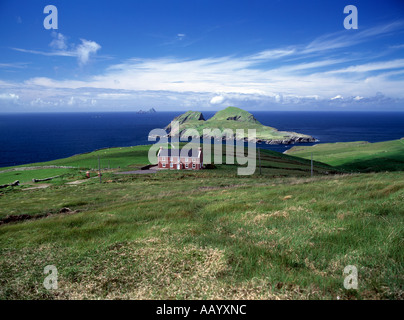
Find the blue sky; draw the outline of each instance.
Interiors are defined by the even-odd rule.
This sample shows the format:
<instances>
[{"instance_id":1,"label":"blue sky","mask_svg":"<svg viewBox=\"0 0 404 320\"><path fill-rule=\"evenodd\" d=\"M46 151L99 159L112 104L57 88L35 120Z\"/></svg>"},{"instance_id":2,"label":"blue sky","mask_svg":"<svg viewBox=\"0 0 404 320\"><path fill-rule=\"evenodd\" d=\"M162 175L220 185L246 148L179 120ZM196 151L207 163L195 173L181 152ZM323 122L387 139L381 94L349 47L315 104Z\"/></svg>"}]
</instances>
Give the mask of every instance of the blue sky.
<instances>
[{"instance_id":1,"label":"blue sky","mask_svg":"<svg viewBox=\"0 0 404 320\"><path fill-rule=\"evenodd\" d=\"M232 105L251 110L404 110L404 1L398 0L374 1L370 0L300 1L285 0L247 1L174 0L122 1L40 1L0 0L0 112L99 111L125 111L154 108L160 111L179 110L216 110ZM58 30L45 30L43 23L45 18L44 7L51 4L58 8ZM345 30L343 23L346 16L343 12L345 5L355 5L358 10L358 29Z\"/></svg>"}]
</instances>

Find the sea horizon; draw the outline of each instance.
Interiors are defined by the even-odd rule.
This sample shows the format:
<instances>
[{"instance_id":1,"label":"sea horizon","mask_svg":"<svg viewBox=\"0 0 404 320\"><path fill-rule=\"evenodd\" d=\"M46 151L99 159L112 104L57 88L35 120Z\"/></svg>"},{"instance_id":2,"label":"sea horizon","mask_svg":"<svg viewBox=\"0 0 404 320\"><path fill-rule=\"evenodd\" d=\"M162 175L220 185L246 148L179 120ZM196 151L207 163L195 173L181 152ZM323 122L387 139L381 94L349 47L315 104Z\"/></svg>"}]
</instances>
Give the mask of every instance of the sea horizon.
<instances>
[{"instance_id":1,"label":"sea horizon","mask_svg":"<svg viewBox=\"0 0 404 320\"><path fill-rule=\"evenodd\" d=\"M78 110L70 111L30 111L4 112L0 111L0 116L5 115L24 115L47 114L84 114L105 113L109 114L114 113L121 113L144 114L154 114L147 112L149 108L145 109L133 110L126 111L124 110L113 111L109 110L105 110L77 111ZM311 112L320 113L337 113L341 114L348 113L395 113L404 114L404 110L339 110L280 110L282 109L271 110L255 109L241 108L251 113L261 112L264 113L280 112L287 113L313 113ZM190 108L188 109L180 109L176 110L174 109L170 110L160 111L156 109L156 114L163 113L170 113L177 112L180 114L184 113L190 110L194 111L198 111L202 113L216 113L224 108L216 109L204 109ZM139 113L139 111L146 111L143 113Z\"/></svg>"}]
</instances>

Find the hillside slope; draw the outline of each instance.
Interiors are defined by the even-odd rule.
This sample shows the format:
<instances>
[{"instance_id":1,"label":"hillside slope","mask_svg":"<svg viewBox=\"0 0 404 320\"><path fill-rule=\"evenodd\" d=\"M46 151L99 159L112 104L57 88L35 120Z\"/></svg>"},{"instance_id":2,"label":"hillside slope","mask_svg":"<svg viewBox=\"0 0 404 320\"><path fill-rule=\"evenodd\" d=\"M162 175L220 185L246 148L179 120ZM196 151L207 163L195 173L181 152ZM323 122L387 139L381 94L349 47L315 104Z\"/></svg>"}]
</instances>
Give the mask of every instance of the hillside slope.
<instances>
[{"instance_id":1,"label":"hillside slope","mask_svg":"<svg viewBox=\"0 0 404 320\"><path fill-rule=\"evenodd\" d=\"M150 164L148 158L148 152L150 145L145 146L123 147L103 149L66 158L46 162L22 165L13 167L0 168L0 185L11 183L18 180L22 183L27 183L34 179L41 179L61 175L48 183L60 184L79 179L83 179L86 171L90 171L95 176L98 168L98 157L100 157L100 163L103 174L108 176L111 172L120 171L135 170L145 165ZM310 174L310 161L301 158L283 154L268 150L261 150L261 154L262 174L268 176L306 176ZM237 165L226 165L225 148L223 145L222 152L222 165L217 165L218 169L213 172L209 171L205 174L227 174L230 172L236 171ZM315 162L314 169L314 174L338 173L338 170L328 165L319 162ZM215 151L212 146L212 162ZM186 143L181 143L182 147Z\"/></svg>"},{"instance_id":2,"label":"hillside slope","mask_svg":"<svg viewBox=\"0 0 404 320\"><path fill-rule=\"evenodd\" d=\"M285 152L287 154L309 159L312 153L315 160L328 164L340 169L365 172L380 171L393 171L404 170L404 139L372 143L363 141L320 144L308 147L296 146Z\"/></svg>"},{"instance_id":3,"label":"hillside slope","mask_svg":"<svg viewBox=\"0 0 404 320\"><path fill-rule=\"evenodd\" d=\"M114 170L104 170L102 183L97 179L84 179L84 172L74 168L75 175L67 176L45 189L26 189L24 185L0 190L0 275L0 299L323 299L382 298L403 299L402 283L404 248L401 244L404 233L403 210L404 172L354 175L325 175L333 168L315 162L315 178L310 178L310 160L261 149L262 175L236 176L236 165L217 165L217 169L196 171L163 170L153 174L115 175L114 171L137 168L147 162L148 145L136 147L107 149L35 165L70 165L90 168L96 164L99 154L103 165L114 162ZM357 291L343 289L344 267L352 264L358 267L360 285ZM43 287L43 267L50 264L56 265L59 277L57 290L49 291ZM9 216L24 217L24 221L12 220ZM77 179L85 183L66 184Z\"/></svg>"}]
</instances>

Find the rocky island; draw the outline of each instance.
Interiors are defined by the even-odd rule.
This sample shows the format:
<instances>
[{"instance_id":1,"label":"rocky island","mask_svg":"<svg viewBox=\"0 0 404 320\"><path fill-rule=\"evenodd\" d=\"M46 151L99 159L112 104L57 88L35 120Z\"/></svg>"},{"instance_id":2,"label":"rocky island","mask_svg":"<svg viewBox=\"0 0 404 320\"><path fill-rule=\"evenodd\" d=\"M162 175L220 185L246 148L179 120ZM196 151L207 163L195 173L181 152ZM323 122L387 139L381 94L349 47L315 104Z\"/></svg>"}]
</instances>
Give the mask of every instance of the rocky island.
<instances>
[{"instance_id":1,"label":"rocky island","mask_svg":"<svg viewBox=\"0 0 404 320\"><path fill-rule=\"evenodd\" d=\"M152 113L156 113L157 111L153 108L152 108L147 111L142 110L142 109L138 111L137 110L137 114L143 114Z\"/></svg>"},{"instance_id":2,"label":"rocky island","mask_svg":"<svg viewBox=\"0 0 404 320\"><path fill-rule=\"evenodd\" d=\"M218 129L222 132L226 132L226 130L232 130L231 134L220 136L223 140L227 139L236 140L247 140L248 129L256 129L256 139L252 142L271 144L289 144L311 142L317 141L314 137L307 135L294 132L284 131L279 131L275 128L263 125L250 113L237 107L229 107L219 111L210 119L206 120L201 112L189 111L172 119L179 122L179 132L173 130L171 123L164 128L168 133L168 137L177 134L181 136L191 136L187 132L188 129L195 129L202 139L204 129ZM236 134L236 129L244 129L244 135Z\"/></svg>"}]
</instances>

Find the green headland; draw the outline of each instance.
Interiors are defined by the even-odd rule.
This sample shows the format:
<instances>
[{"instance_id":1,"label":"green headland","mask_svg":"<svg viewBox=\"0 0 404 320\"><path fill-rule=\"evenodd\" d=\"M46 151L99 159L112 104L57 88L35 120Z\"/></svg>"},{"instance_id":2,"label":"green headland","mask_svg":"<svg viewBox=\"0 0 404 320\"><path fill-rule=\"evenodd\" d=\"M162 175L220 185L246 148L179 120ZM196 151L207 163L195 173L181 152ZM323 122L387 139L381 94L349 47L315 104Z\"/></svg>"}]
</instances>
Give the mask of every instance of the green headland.
<instances>
[{"instance_id":1,"label":"green headland","mask_svg":"<svg viewBox=\"0 0 404 320\"><path fill-rule=\"evenodd\" d=\"M206 120L201 112L189 111L173 119L179 122L179 132L175 131L171 127L171 122L165 129L172 135L177 134L181 135L203 137L203 129L218 129L222 132L233 132L226 138L231 139L244 140L248 139L248 129L256 129L256 137L255 142L271 144L285 144L305 142L312 142L317 141L312 137L308 135L293 132L283 131L279 131L275 128L264 125L257 121L251 113L236 107L229 107L219 111L211 118ZM244 129L243 133L236 133L236 129ZM195 135L194 131L189 131L189 129L197 130ZM219 138L227 139L220 134Z\"/></svg>"}]
</instances>

